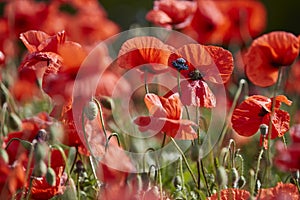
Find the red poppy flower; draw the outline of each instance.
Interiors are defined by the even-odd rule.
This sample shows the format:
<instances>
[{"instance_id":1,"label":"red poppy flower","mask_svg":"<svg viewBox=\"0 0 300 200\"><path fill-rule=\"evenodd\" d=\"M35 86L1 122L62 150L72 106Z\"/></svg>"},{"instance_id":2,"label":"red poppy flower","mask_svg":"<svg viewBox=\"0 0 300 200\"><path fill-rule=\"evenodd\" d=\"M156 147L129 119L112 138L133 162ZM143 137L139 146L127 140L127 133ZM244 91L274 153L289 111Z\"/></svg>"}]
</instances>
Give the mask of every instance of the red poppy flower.
<instances>
[{"instance_id":1,"label":"red poppy flower","mask_svg":"<svg viewBox=\"0 0 300 200\"><path fill-rule=\"evenodd\" d=\"M177 93L176 93L167 98L161 97L154 94L146 94L144 100L147 107L151 116L141 116L135 119L133 122L139 126L139 130L143 132L147 130L154 131L157 133L160 132L166 133L169 136L177 139L190 140L197 138L197 135L192 126L197 125L189 120L181 119L182 115L182 106L181 102Z\"/></svg>"},{"instance_id":2,"label":"red poppy flower","mask_svg":"<svg viewBox=\"0 0 300 200\"><path fill-rule=\"evenodd\" d=\"M195 1L190 1L168 0L163 0L159 1L154 1L154 6L153 10L149 11L147 15L146 16L147 19L157 25L159 25L168 28L172 28L173 24L176 28L182 28L188 25L190 22L195 11L197 6Z\"/></svg>"},{"instance_id":3,"label":"red poppy flower","mask_svg":"<svg viewBox=\"0 0 300 200\"><path fill-rule=\"evenodd\" d=\"M223 200L228 200L226 199L235 200L248 200L250 198L250 194L249 192L245 190L229 188L230 189L225 189L221 190L220 199ZM207 200L218 200L218 194L215 194L210 197L207 198Z\"/></svg>"},{"instance_id":4,"label":"red poppy flower","mask_svg":"<svg viewBox=\"0 0 300 200\"><path fill-rule=\"evenodd\" d=\"M117 62L120 67L127 69L137 68L142 71L146 71L153 74L164 72L168 69L168 59L172 52L172 47L165 44L158 39L154 37L145 36L143 37L136 37L128 40L122 45L120 50Z\"/></svg>"},{"instance_id":5,"label":"red poppy flower","mask_svg":"<svg viewBox=\"0 0 300 200\"><path fill-rule=\"evenodd\" d=\"M205 46L198 44L187 44L177 50L176 49L176 53L172 54L169 59L169 65L178 70L185 78L180 84L182 89L181 91L182 93L181 98L183 105L191 105L203 107L211 108L216 106L216 100L214 95L211 91L207 84L209 82L218 84L222 84L228 81L233 70L233 58L230 52L220 47L212 46Z\"/></svg>"},{"instance_id":6,"label":"red poppy flower","mask_svg":"<svg viewBox=\"0 0 300 200\"><path fill-rule=\"evenodd\" d=\"M297 37L290 33L280 31L276 32L272 32L264 35L254 40L244 58L246 74L247 76L253 84L263 87L272 86L277 80L279 67L284 66L288 66L292 64L298 56L299 52L299 42Z\"/></svg>"},{"instance_id":7,"label":"red poppy flower","mask_svg":"<svg viewBox=\"0 0 300 200\"><path fill-rule=\"evenodd\" d=\"M264 96L258 95L254 95L249 97L236 107L233 113L231 120L233 129L240 135L248 137L254 135L258 130L261 124L269 125L271 114L272 101L276 101L274 109L274 114L272 117L272 126L271 139L282 136L288 131L290 118L289 113L280 109L281 102L291 106L292 102L288 100L285 96L281 95L271 99Z\"/></svg>"},{"instance_id":8,"label":"red poppy flower","mask_svg":"<svg viewBox=\"0 0 300 200\"><path fill-rule=\"evenodd\" d=\"M298 200L299 198L299 193L297 188L295 185L288 183L277 183L277 185L276 186L272 188L262 189L258 192L259 196L259 199L264 200L280 200L285 199L294 200Z\"/></svg>"}]
</instances>

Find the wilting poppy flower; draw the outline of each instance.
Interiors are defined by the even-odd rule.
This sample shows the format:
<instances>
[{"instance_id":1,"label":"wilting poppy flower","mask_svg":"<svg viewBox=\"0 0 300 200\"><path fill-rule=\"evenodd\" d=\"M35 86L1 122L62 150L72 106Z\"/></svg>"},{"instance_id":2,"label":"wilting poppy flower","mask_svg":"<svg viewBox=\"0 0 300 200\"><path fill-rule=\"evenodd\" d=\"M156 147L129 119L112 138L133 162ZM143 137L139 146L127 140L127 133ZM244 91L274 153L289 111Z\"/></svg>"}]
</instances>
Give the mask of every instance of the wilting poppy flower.
<instances>
[{"instance_id":1,"label":"wilting poppy flower","mask_svg":"<svg viewBox=\"0 0 300 200\"><path fill-rule=\"evenodd\" d=\"M248 200L250 198L250 194L249 192L245 190L229 188L230 189L225 189L221 190L220 199L223 200L228 200L226 199L235 200ZM218 194L215 194L213 195L206 200L218 200Z\"/></svg>"},{"instance_id":2,"label":"wilting poppy flower","mask_svg":"<svg viewBox=\"0 0 300 200\"><path fill-rule=\"evenodd\" d=\"M181 100L184 105L191 105L203 107L211 108L216 106L216 100L214 95L208 86L207 82L218 84L222 84L228 81L233 70L233 58L230 52L220 47L212 46L206 46L198 44L188 44L176 50L176 53L172 54L169 59L169 65L178 70L184 77L180 84L181 88Z\"/></svg>"},{"instance_id":3,"label":"wilting poppy flower","mask_svg":"<svg viewBox=\"0 0 300 200\"><path fill-rule=\"evenodd\" d=\"M299 194L298 190L296 186L290 183L277 183L277 185L276 186L272 188L262 189L258 192L260 200L281 200L285 199L292 200L299 200Z\"/></svg>"},{"instance_id":4,"label":"wilting poppy flower","mask_svg":"<svg viewBox=\"0 0 300 200\"><path fill-rule=\"evenodd\" d=\"M167 98L161 97L150 93L145 96L144 100L147 107L151 116L141 116L135 119L133 122L139 126L139 130L143 132L148 130L152 131L156 131L156 133L162 132L169 136L177 139L190 140L197 138L197 135L192 126L197 125L189 120L181 119L183 110L182 109L182 105L178 94L176 93Z\"/></svg>"},{"instance_id":5,"label":"wilting poppy flower","mask_svg":"<svg viewBox=\"0 0 300 200\"><path fill-rule=\"evenodd\" d=\"M168 28L172 28L172 26L175 26L175 28L182 28L188 25L190 22L195 11L197 6L195 1L190 1L168 0L162 0L160 1L154 1L154 6L153 10L149 11L147 15L146 16L147 19L157 25L159 25Z\"/></svg>"},{"instance_id":6,"label":"wilting poppy flower","mask_svg":"<svg viewBox=\"0 0 300 200\"><path fill-rule=\"evenodd\" d=\"M246 74L250 81L254 84L259 86L264 87L270 86L277 82L278 76L279 67L289 66L294 62L297 57L299 53L299 41L297 37L290 33L281 31L277 31L266 34L254 40L244 58Z\"/></svg>"},{"instance_id":7,"label":"wilting poppy flower","mask_svg":"<svg viewBox=\"0 0 300 200\"><path fill-rule=\"evenodd\" d=\"M127 40L121 47L119 53L117 62L119 66L123 68L128 69L136 68L143 72L147 71L151 74L154 74L164 72L168 69L168 59L172 52L172 47L163 43L163 42L158 39L154 37L145 36L143 37L137 37Z\"/></svg>"},{"instance_id":8,"label":"wilting poppy flower","mask_svg":"<svg viewBox=\"0 0 300 200\"><path fill-rule=\"evenodd\" d=\"M292 102L288 100L285 96L281 95L275 97L271 99L264 96L258 95L254 95L249 97L236 107L233 113L231 120L233 129L240 135L249 137L255 134L258 130L261 124L269 125L271 118L272 120L272 130L270 138L274 139L282 136L288 131L290 118L289 113L280 109L281 102L291 106ZM274 108L274 115L271 117L272 101L276 100ZM265 137L268 138L268 136Z\"/></svg>"}]
</instances>

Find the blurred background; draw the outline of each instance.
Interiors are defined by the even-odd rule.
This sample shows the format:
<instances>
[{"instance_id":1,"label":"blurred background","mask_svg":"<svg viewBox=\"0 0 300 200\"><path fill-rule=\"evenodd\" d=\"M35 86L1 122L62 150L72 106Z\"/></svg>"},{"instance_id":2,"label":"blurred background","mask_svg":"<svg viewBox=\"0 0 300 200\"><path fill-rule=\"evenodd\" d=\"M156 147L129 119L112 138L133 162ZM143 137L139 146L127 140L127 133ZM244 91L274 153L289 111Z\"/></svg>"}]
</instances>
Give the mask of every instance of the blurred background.
<instances>
[{"instance_id":1,"label":"blurred background","mask_svg":"<svg viewBox=\"0 0 300 200\"><path fill-rule=\"evenodd\" d=\"M114 21L121 26L122 30L127 30L133 24L138 24L142 26L147 26L152 25L146 21L145 16L148 11L153 8L153 0L100 0L100 2L108 13L108 17ZM277 30L282 30L294 33L296 35L300 35L300 1L298 0L277 1L265 0L261 0L265 6L267 10L268 14L268 20L267 27L265 31L266 32Z\"/></svg>"}]
</instances>

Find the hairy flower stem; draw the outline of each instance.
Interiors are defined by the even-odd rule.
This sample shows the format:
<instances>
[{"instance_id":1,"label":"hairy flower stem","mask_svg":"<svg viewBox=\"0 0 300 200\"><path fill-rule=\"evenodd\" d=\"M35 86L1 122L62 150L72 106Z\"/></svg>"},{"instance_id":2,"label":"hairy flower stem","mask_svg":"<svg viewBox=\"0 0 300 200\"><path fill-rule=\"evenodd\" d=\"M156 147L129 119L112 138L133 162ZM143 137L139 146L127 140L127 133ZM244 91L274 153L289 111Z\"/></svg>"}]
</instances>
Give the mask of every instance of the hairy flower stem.
<instances>
[{"instance_id":1,"label":"hairy flower stem","mask_svg":"<svg viewBox=\"0 0 300 200\"><path fill-rule=\"evenodd\" d=\"M264 152L264 148L262 148L259 154L258 160L257 163L256 170L254 178L254 184L252 189L251 187L251 194L253 197L255 190L255 186L257 182L259 169L260 167L260 163L262 159L262 156Z\"/></svg>"},{"instance_id":2,"label":"hairy flower stem","mask_svg":"<svg viewBox=\"0 0 300 200\"><path fill-rule=\"evenodd\" d=\"M106 143L105 145L107 150L107 147L108 139L106 130L104 121L102 108L100 102L95 98L93 98L93 100L97 105L99 113L100 119L101 124L104 135L105 137Z\"/></svg>"},{"instance_id":3,"label":"hairy flower stem","mask_svg":"<svg viewBox=\"0 0 300 200\"><path fill-rule=\"evenodd\" d=\"M242 92L243 88L245 88L245 94L248 95L248 84L245 79L241 79L239 83L239 86L237 91L234 97L234 99L231 107L228 113L227 119L230 119L237 104L239 98ZM228 120L227 120L223 128L220 136L219 145L218 149L221 149L222 144L226 133L228 129L229 124Z\"/></svg>"},{"instance_id":4,"label":"hairy flower stem","mask_svg":"<svg viewBox=\"0 0 300 200\"><path fill-rule=\"evenodd\" d=\"M202 159L200 161L201 169L205 183L206 188L207 190L208 196L211 196L211 194L207 179L205 175L204 166Z\"/></svg>"},{"instance_id":5,"label":"hairy flower stem","mask_svg":"<svg viewBox=\"0 0 300 200\"><path fill-rule=\"evenodd\" d=\"M181 149L173 138L171 136L171 140L178 151L181 155L183 159L183 160L185 163L189 172L191 175L194 182L197 186L198 188L197 180L192 171L191 167L190 167L186 158L184 154Z\"/></svg>"}]
</instances>

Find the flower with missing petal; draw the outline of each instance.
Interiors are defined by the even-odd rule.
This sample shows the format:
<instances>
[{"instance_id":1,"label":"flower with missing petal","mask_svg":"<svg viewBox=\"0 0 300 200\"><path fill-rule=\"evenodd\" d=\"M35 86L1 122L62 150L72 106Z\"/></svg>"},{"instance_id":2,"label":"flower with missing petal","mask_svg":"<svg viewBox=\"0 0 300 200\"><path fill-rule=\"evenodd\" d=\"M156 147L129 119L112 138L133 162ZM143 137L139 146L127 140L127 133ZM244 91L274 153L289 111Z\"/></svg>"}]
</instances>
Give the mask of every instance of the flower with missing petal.
<instances>
[{"instance_id":1,"label":"flower with missing petal","mask_svg":"<svg viewBox=\"0 0 300 200\"><path fill-rule=\"evenodd\" d=\"M137 117L133 122L139 126L139 130L143 132L149 130L158 133L162 132L169 136L173 138L185 140L192 140L197 138L197 134L192 127L196 125L195 123L189 120L182 119L182 113L183 111L181 102L177 93L174 94L167 98L158 96L155 94L149 93L145 96L144 100L147 107L151 116L143 116Z\"/></svg>"},{"instance_id":2,"label":"flower with missing petal","mask_svg":"<svg viewBox=\"0 0 300 200\"><path fill-rule=\"evenodd\" d=\"M244 136L249 137L255 134L258 130L261 124L269 125L270 119L272 120L271 139L274 139L278 137L281 137L288 131L290 118L289 113L280 109L281 102L291 106L292 102L283 95L276 96L276 97L271 99L267 97L259 95L254 95L249 97L236 107L233 113L231 120L233 129L240 135ZM275 99L274 112L273 117L271 113L272 104ZM269 136L265 136L266 138Z\"/></svg>"}]
</instances>

